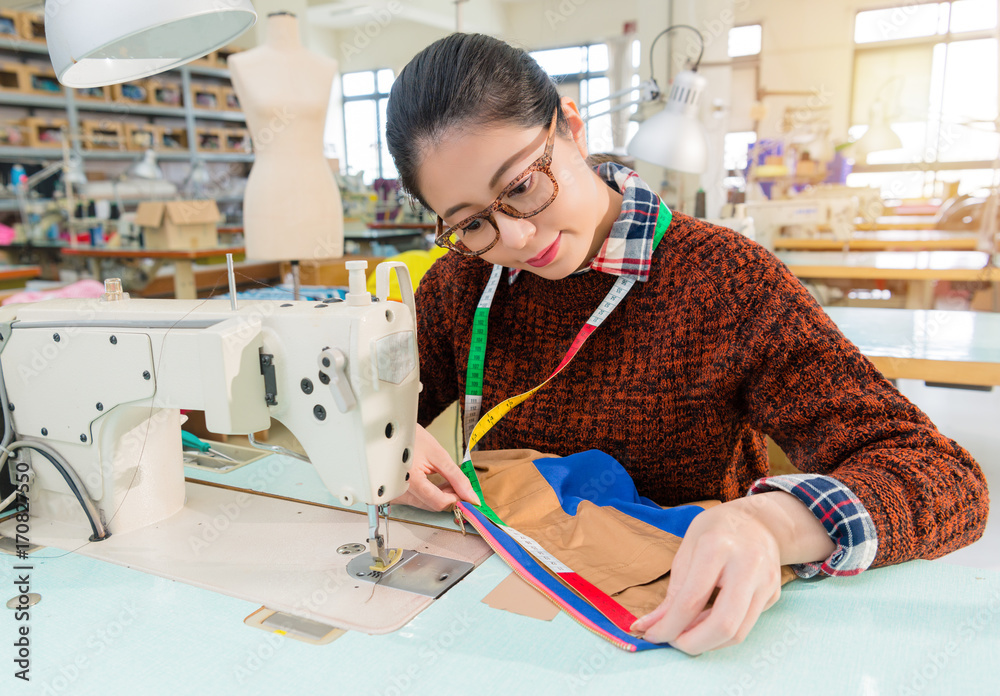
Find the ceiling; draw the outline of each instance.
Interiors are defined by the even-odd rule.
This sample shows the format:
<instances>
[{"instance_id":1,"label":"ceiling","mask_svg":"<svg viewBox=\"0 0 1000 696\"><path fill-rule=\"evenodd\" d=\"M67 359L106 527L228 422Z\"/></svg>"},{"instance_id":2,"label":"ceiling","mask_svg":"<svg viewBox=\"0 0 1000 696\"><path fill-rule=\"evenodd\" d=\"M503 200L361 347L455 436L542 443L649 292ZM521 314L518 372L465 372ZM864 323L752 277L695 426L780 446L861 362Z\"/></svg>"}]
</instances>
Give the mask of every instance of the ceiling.
<instances>
[{"instance_id":1,"label":"ceiling","mask_svg":"<svg viewBox=\"0 0 1000 696\"><path fill-rule=\"evenodd\" d=\"M456 23L456 0L308 0L309 7L308 18L311 25L339 29L354 27L374 21L385 23L387 18L395 18L450 31L454 30ZM489 27L476 27L477 19L487 13L492 5L512 3L525 3L533 0L465 0L463 9L465 30L489 31Z\"/></svg>"}]
</instances>

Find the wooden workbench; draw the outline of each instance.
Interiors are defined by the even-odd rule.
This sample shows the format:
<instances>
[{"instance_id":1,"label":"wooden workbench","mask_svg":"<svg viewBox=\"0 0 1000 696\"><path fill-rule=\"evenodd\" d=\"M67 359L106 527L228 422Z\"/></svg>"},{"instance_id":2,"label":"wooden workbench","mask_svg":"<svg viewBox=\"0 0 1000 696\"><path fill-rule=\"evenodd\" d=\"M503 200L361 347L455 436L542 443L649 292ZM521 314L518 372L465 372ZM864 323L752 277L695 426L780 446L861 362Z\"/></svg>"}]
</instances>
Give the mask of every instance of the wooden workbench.
<instances>
[{"instance_id":1,"label":"wooden workbench","mask_svg":"<svg viewBox=\"0 0 1000 696\"><path fill-rule=\"evenodd\" d=\"M788 251L924 251L935 250L976 251L979 240L974 234L921 229L893 229L895 230L855 231L848 240L844 241L828 236L817 238L791 237L777 237L774 242L775 250Z\"/></svg>"},{"instance_id":2,"label":"wooden workbench","mask_svg":"<svg viewBox=\"0 0 1000 696\"><path fill-rule=\"evenodd\" d=\"M0 288L5 288L18 284L18 281L23 281L39 277L41 270L39 266L31 265L14 265L12 266L0 266Z\"/></svg>"},{"instance_id":3,"label":"wooden workbench","mask_svg":"<svg viewBox=\"0 0 1000 696\"><path fill-rule=\"evenodd\" d=\"M171 262L174 268L173 285L173 295L179 299L195 299L200 289L210 288L220 283L215 282L218 275L218 269L204 268L196 275L194 268L194 261L212 258L223 258L230 253L235 256L243 256L244 247L221 247L212 249L184 250L112 249L100 248L64 248L61 253L65 256L73 256L93 259L95 266L94 272L96 277L104 279L101 262L105 260L130 260L151 259L157 262L155 269L163 262ZM143 291L144 295L164 294L163 283L154 278ZM273 271L267 278L278 278L277 263L253 265L255 270ZM241 265L240 272L246 274L250 269ZM266 267L261 269L255 268L262 265ZM226 286L224 279L220 285Z\"/></svg>"},{"instance_id":4,"label":"wooden workbench","mask_svg":"<svg viewBox=\"0 0 1000 696\"><path fill-rule=\"evenodd\" d=\"M908 282L906 305L908 309L928 309L932 307L933 283L941 280L1000 284L1000 268L988 264L989 258L986 253L970 251L874 252L819 252L783 251L776 254L799 279L860 280L877 281L884 280L902 280Z\"/></svg>"}]
</instances>

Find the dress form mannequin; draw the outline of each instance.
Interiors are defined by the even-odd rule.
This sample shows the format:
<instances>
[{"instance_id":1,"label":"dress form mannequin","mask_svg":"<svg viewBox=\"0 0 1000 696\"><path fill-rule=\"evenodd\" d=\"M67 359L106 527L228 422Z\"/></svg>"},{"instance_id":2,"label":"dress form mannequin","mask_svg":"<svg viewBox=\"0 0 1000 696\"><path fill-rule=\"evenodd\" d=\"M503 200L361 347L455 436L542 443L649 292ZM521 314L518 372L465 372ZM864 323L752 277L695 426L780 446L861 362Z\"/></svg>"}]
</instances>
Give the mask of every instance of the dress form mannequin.
<instances>
[{"instance_id":1,"label":"dress form mannequin","mask_svg":"<svg viewBox=\"0 0 1000 696\"><path fill-rule=\"evenodd\" d=\"M299 260L343 256L343 212L339 190L323 152L323 135L331 87L337 71L337 61L309 52L301 44L297 17L289 13L275 13L268 16L266 38L262 46L232 55L228 61L233 85L245 116L255 153L255 161L249 176L244 198L244 232L247 257L272 260Z\"/></svg>"}]
</instances>

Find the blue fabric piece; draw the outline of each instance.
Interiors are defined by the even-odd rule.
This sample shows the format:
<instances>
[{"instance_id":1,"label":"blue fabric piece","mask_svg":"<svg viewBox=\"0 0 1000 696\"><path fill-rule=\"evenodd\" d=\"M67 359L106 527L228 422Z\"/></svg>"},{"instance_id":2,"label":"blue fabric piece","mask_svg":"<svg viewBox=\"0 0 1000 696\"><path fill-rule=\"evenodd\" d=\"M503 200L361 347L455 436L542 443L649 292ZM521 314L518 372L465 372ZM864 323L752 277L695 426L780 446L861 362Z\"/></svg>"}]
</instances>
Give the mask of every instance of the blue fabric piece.
<instances>
[{"instance_id":1,"label":"blue fabric piece","mask_svg":"<svg viewBox=\"0 0 1000 696\"><path fill-rule=\"evenodd\" d=\"M686 505L664 509L648 498L640 496L628 472L611 456L598 450L589 450L561 458L540 458L532 462L555 492L564 511L569 515L575 515L581 502L585 500L602 507L610 507L638 520L679 537L683 537L692 520L704 509L696 505Z\"/></svg>"},{"instance_id":2,"label":"blue fabric piece","mask_svg":"<svg viewBox=\"0 0 1000 696\"><path fill-rule=\"evenodd\" d=\"M590 604L581 598L556 578L542 565L538 562L505 532L472 506L468 505L464 508L475 517L478 523L488 530L498 544L502 545L505 551L531 575L537 585L541 585L579 613L585 616L602 630L622 641L635 647L637 651L666 648L672 647L667 644L658 644L634 637L622 631Z\"/></svg>"}]
</instances>

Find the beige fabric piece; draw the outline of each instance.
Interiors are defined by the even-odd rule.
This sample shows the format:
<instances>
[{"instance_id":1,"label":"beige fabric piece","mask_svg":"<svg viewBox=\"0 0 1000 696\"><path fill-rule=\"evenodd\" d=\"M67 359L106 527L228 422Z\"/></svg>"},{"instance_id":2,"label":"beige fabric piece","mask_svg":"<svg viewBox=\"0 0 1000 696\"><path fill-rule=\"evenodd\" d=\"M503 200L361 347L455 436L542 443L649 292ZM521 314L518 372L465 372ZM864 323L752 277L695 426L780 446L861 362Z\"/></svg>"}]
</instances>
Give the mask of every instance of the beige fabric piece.
<instances>
[{"instance_id":1,"label":"beige fabric piece","mask_svg":"<svg viewBox=\"0 0 1000 696\"><path fill-rule=\"evenodd\" d=\"M485 597L482 602L494 608L545 621L550 621L559 614L560 608L552 602L535 587L519 577L516 573L512 572Z\"/></svg>"},{"instance_id":2,"label":"beige fabric piece","mask_svg":"<svg viewBox=\"0 0 1000 696\"><path fill-rule=\"evenodd\" d=\"M525 449L475 452L473 461L487 503L505 523L534 540L560 561L613 598L637 617L653 611L666 597L671 564L683 539L609 507L602 507L586 501L580 504L575 516L568 515L562 508L554 490L533 464L534 460L553 456ZM782 584L796 576L785 566L782 570ZM721 502L713 500L691 503L707 509Z\"/></svg>"}]
</instances>

